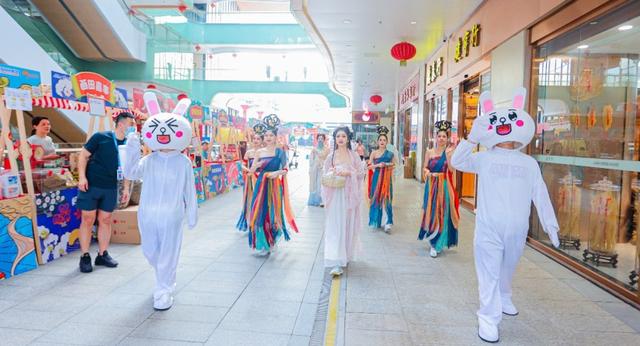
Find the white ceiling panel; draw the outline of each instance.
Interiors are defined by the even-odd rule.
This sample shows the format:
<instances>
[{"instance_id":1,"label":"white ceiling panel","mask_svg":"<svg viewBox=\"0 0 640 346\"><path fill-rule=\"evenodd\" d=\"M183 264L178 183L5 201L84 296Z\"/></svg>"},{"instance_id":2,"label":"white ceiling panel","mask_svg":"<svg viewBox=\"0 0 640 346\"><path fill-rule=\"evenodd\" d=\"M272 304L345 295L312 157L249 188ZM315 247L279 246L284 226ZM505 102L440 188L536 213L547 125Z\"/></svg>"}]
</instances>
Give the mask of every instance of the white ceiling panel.
<instances>
[{"instance_id":1,"label":"white ceiling panel","mask_svg":"<svg viewBox=\"0 0 640 346\"><path fill-rule=\"evenodd\" d=\"M417 72L419 65L454 31L465 21L482 2L482 0L292 0L291 5L294 16L303 24L323 53L333 77L335 90L350 98L353 109L360 110L365 106L372 110L383 110L393 106L396 84L401 85ZM391 46L401 41L409 41L417 47L417 56L405 67L400 67L398 62L390 56ZM369 97L374 94L381 94L384 101L376 107L368 103Z\"/></svg>"}]
</instances>

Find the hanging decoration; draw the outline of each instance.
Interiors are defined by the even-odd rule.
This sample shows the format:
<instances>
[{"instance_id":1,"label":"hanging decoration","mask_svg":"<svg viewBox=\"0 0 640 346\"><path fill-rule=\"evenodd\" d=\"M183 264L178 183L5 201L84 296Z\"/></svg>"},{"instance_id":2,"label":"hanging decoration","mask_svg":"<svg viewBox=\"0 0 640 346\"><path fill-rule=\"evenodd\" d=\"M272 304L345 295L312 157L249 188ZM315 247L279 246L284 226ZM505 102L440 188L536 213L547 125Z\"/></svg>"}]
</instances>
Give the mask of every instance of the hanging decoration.
<instances>
[{"instance_id":1,"label":"hanging decoration","mask_svg":"<svg viewBox=\"0 0 640 346\"><path fill-rule=\"evenodd\" d=\"M382 97L379 95L372 95L370 98L370 102L376 105L380 104L382 101Z\"/></svg>"},{"instance_id":2,"label":"hanging decoration","mask_svg":"<svg viewBox=\"0 0 640 346\"><path fill-rule=\"evenodd\" d=\"M196 52L199 52L201 50L201 46L198 44L196 44L194 48Z\"/></svg>"},{"instance_id":3,"label":"hanging decoration","mask_svg":"<svg viewBox=\"0 0 640 346\"><path fill-rule=\"evenodd\" d=\"M596 111L594 106L590 106L587 116L587 125L588 129L589 129L593 128L596 124L597 120L596 115Z\"/></svg>"},{"instance_id":4,"label":"hanging decoration","mask_svg":"<svg viewBox=\"0 0 640 346\"><path fill-rule=\"evenodd\" d=\"M184 3L180 3L177 7L178 11L182 13L186 12L186 11L188 8L188 6Z\"/></svg>"},{"instance_id":5,"label":"hanging decoration","mask_svg":"<svg viewBox=\"0 0 640 346\"><path fill-rule=\"evenodd\" d=\"M177 96L177 100L179 101L183 99L188 98L188 95L184 94L186 93L182 93Z\"/></svg>"},{"instance_id":6,"label":"hanging decoration","mask_svg":"<svg viewBox=\"0 0 640 346\"><path fill-rule=\"evenodd\" d=\"M158 88L154 85L152 84L148 84L150 85L147 85L147 89L156 89Z\"/></svg>"},{"instance_id":7,"label":"hanging decoration","mask_svg":"<svg viewBox=\"0 0 640 346\"><path fill-rule=\"evenodd\" d=\"M400 61L400 66L406 66L408 60L412 59L416 54L416 47L412 44L408 42L404 41L394 45L391 49L391 54L393 58Z\"/></svg>"}]
</instances>

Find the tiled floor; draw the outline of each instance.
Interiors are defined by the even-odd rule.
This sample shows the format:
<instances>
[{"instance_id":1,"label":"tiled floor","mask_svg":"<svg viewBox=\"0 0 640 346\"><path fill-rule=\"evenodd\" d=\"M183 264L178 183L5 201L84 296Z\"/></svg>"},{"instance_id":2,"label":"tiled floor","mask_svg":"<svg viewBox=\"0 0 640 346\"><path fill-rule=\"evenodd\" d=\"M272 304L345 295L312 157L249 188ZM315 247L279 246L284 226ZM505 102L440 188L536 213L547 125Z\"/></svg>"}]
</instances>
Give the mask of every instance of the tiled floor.
<instances>
[{"instance_id":1,"label":"tiled floor","mask_svg":"<svg viewBox=\"0 0 640 346\"><path fill-rule=\"evenodd\" d=\"M178 277L178 292L175 306L167 312L154 312L151 305L153 275L138 246L114 245L110 251L121 263L117 269L100 268L88 275L77 272L78 254L59 259L32 272L0 282L0 345L78 345L308 345L312 334L324 276L321 245L323 218L323 209L306 207L307 175L303 169L292 172L290 181L293 204L302 233L293 235L293 241L279 245L278 251L267 258L253 257L248 248L245 235L234 230L240 195L239 190L216 198L201 206L198 229L186 231ZM434 260L428 257L427 245L416 240L421 188L416 182L398 179L396 190L396 226L392 235L362 229L363 253L360 260L350 266L343 280L338 345L478 345L475 328L476 284L471 251L473 215L463 213L459 247ZM552 344L601 345L605 344L640 345L640 313L529 248L518 269L514 301L521 310L521 316L505 319L501 327L503 344Z\"/></svg>"}]
</instances>

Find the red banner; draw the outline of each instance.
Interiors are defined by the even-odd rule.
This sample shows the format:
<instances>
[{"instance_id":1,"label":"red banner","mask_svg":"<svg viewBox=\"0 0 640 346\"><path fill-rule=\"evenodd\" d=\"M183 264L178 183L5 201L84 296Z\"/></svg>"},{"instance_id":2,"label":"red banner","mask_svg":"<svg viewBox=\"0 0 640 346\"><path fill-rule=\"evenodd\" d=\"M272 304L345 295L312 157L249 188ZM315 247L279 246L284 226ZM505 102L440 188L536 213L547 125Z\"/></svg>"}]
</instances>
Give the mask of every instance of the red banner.
<instances>
[{"instance_id":1,"label":"red banner","mask_svg":"<svg viewBox=\"0 0 640 346\"><path fill-rule=\"evenodd\" d=\"M107 101L113 103L115 102L115 96L114 91L115 85L110 81L101 75L93 72L82 72L75 74L72 78L72 82L76 98L80 98L85 96L89 96Z\"/></svg>"}]
</instances>

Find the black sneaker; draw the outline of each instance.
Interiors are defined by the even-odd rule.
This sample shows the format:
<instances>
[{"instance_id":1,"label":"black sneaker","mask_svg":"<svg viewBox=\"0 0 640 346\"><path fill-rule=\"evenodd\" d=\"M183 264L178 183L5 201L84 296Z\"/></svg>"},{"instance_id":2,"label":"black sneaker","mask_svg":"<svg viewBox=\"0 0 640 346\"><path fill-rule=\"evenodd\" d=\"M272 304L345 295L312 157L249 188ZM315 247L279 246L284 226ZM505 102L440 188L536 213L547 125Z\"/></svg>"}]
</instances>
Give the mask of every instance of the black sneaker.
<instances>
[{"instance_id":1,"label":"black sneaker","mask_svg":"<svg viewBox=\"0 0 640 346\"><path fill-rule=\"evenodd\" d=\"M118 266L118 262L111 257L107 251L104 251L102 255L98 254L95 260L95 265L98 266L105 266L110 268L114 268Z\"/></svg>"},{"instance_id":2,"label":"black sneaker","mask_svg":"<svg viewBox=\"0 0 640 346\"><path fill-rule=\"evenodd\" d=\"M81 273L88 273L92 272L93 269L91 261L91 257L89 253L86 253L81 256L79 265Z\"/></svg>"}]
</instances>

